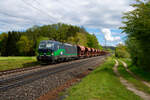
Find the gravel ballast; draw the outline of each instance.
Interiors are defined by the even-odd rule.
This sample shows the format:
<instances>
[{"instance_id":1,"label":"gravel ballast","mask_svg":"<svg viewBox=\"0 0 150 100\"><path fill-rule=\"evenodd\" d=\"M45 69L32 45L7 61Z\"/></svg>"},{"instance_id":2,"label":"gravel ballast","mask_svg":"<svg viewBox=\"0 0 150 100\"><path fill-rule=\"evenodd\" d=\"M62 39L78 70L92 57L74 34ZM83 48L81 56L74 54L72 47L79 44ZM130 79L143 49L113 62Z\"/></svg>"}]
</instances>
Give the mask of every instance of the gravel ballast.
<instances>
[{"instance_id":1,"label":"gravel ballast","mask_svg":"<svg viewBox=\"0 0 150 100\"><path fill-rule=\"evenodd\" d=\"M42 78L27 84L17 87L8 90L4 92L0 92L0 100L35 100L41 96L63 84L69 80L73 79L74 78L84 72L88 70L89 69L93 69L98 65L104 61L105 56L101 56L99 57L87 58L90 59L88 63L81 65L79 65L75 68L70 69L51 75L47 76L49 77ZM9 75L5 76L2 77L4 78L8 78L6 77L11 75ZM77 64L80 61L76 61ZM53 66L54 68L54 65L50 65L48 66ZM87 60L85 59L80 59L83 60ZM70 63L72 62L67 62ZM66 63L61 63L64 64ZM32 71L27 71L30 72ZM70 64L69 66L71 66ZM15 75L14 73L13 75ZM16 75L18 75L17 73ZM93 59L95 60L92 60ZM67 67L67 64L66 65Z\"/></svg>"}]
</instances>

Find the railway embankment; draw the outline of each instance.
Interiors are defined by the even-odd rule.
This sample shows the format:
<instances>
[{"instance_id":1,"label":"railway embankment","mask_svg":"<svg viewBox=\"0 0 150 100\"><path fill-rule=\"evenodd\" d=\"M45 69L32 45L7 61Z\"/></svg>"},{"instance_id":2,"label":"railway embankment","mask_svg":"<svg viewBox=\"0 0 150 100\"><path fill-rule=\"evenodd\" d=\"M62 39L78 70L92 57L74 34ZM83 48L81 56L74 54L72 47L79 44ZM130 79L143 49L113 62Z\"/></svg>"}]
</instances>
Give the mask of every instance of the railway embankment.
<instances>
[{"instance_id":1,"label":"railway embankment","mask_svg":"<svg viewBox=\"0 0 150 100\"><path fill-rule=\"evenodd\" d=\"M111 57L109 57L106 61L106 56L98 56L100 57L95 57L84 59L76 60L68 62L63 62L63 63L41 66L28 70L12 73L10 73L0 76L0 89L4 88L3 87L3 86L7 86L12 85L13 86L11 88L7 88L2 91L0 91L0 100L99 100L103 99L110 100L150 100L150 88L144 83L146 82L149 84L147 77L143 77L146 75L144 71L141 73L136 74L136 72L141 71L141 70L135 68L135 66L131 67L130 60L123 59L116 61ZM11 84L17 84L15 83L20 83L20 85L14 85L14 86ZM27 81L25 80L29 80L29 82Z\"/></svg>"},{"instance_id":2,"label":"railway embankment","mask_svg":"<svg viewBox=\"0 0 150 100\"><path fill-rule=\"evenodd\" d=\"M126 86L120 82L120 80L119 76L114 73L113 68L115 67L117 71L118 64L115 64L115 63L114 59L110 58L104 63L104 64L96 68L96 70L92 71L89 75L82 79L83 80L79 83L66 90L64 93L64 98L59 100L142 100L142 98L138 95L133 92L133 91L128 90Z\"/></svg>"},{"instance_id":3,"label":"railway embankment","mask_svg":"<svg viewBox=\"0 0 150 100\"><path fill-rule=\"evenodd\" d=\"M7 88L2 90L4 91L0 91L0 100L34 100L47 93L52 90L53 90L71 80L81 75L82 77L82 73L92 69L95 69L99 64L103 63L106 56L98 56L100 57L95 57L84 59L76 60L74 61L57 64L44 66L41 68L25 71L10 74L2 76L1 77L1 81L4 81L4 83L2 82L0 86L1 88L11 85L11 88ZM16 83L21 85L14 85L14 88L12 84L17 84ZM45 77L40 77L38 76L43 76ZM12 78L14 78L13 81L12 80L11 82ZM9 82L5 82L8 80L9 80ZM27 81L26 83L26 80L29 80L29 82ZM38 73L39 75L35 75ZM20 78L15 78L18 77ZM40 74L39 72L40 70ZM32 72L33 74L31 74ZM36 74L34 74L35 72ZM25 78L24 76L25 74ZM5 84L6 83L8 84Z\"/></svg>"}]
</instances>

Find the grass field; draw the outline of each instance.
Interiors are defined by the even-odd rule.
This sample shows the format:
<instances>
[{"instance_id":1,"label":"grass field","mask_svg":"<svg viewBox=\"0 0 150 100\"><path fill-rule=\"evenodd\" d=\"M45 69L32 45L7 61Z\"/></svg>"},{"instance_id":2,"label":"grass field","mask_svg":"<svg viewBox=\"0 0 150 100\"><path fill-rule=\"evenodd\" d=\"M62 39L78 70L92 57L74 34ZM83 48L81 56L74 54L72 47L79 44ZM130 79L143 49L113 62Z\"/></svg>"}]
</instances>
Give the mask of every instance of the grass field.
<instances>
[{"instance_id":1,"label":"grass field","mask_svg":"<svg viewBox=\"0 0 150 100\"><path fill-rule=\"evenodd\" d=\"M0 71L8 70L13 69L27 67L33 66L38 64L37 59L36 61L36 57L0 57Z\"/></svg>"},{"instance_id":2,"label":"grass field","mask_svg":"<svg viewBox=\"0 0 150 100\"><path fill-rule=\"evenodd\" d=\"M73 86L67 90L65 94L68 94L68 97L64 100L142 100L141 98L130 91L129 91L120 83L119 79L114 73L112 69L112 68L114 65L114 60L111 59L113 58L109 58L106 62L91 73L86 77L82 79L82 81L78 84Z\"/></svg>"},{"instance_id":3,"label":"grass field","mask_svg":"<svg viewBox=\"0 0 150 100\"><path fill-rule=\"evenodd\" d=\"M134 84L134 85L137 89L147 93L150 94L150 88L148 87L139 80L135 79L134 77L129 74L123 66L121 62L118 63L120 63L118 69L118 70L121 75L122 76L129 82L133 84ZM129 61L127 60L124 59L125 63L126 62L128 61L128 65L129 63Z\"/></svg>"}]
</instances>

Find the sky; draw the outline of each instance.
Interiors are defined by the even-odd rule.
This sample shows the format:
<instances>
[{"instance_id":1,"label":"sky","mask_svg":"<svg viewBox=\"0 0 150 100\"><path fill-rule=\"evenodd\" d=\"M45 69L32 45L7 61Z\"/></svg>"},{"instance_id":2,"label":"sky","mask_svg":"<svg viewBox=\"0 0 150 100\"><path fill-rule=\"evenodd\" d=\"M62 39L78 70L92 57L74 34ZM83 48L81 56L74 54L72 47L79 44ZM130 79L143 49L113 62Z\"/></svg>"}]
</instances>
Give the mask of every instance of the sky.
<instances>
[{"instance_id":1,"label":"sky","mask_svg":"<svg viewBox=\"0 0 150 100\"><path fill-rule=\"evenodd\" d=\"M120 33L123 31L118 28L121 26L123 26L122 21L122 17L124 12L130 11L134 9L129 5L134 2L131 0L1 0L0 3L0 33L14 30L19 31L23 31L30 27L34 25L39 25L39 26L43 25L54 24L59 22L69 24L86 27L84 28L91 34L95 34L98 39L98 40L101 45L105 45L105 40L107 45L111 46L115 46L119 43L124 43L126 37L126 33Z\"/></svg>"}]
</instances>

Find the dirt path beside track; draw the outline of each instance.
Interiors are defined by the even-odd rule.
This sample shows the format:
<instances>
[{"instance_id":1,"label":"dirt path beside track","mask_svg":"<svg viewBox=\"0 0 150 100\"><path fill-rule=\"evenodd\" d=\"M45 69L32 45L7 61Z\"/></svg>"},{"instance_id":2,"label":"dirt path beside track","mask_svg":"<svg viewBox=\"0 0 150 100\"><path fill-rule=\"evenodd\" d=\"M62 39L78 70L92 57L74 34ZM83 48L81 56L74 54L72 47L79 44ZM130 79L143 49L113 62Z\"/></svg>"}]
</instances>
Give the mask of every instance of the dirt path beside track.
<instances>
[{"instance_id":1,"label":"dirt path beside track","mask_svg":"<svg viewBox=\"0 0 150 100\"><path fill-rule=\"evenodd\" d=\"M129 73L135 78L138 80L139 80L144 84L149 87L150 87L150 83L147 82L143 80L137 76L132 72L129 70L127 64L123 61L120 60L123 65L128 73Z\"/></svg>"},{"instance_id":2,"label":"dirt path beside track","mask_svg":"<svg viewBox=\"0 0 150 100\"><path fill-rule=\"evenodd\" d=\"M130 83L122 77L118 71L118 68L119 64L117 60L115 60L116 63L113 68L115 74L119 77L120 81L126 88L134 93L139 96L144 100L150 100L150 95L146 93L145 93L142 91L137 90L135 86L134 85Z\"/></svg>"}]
</instances>

